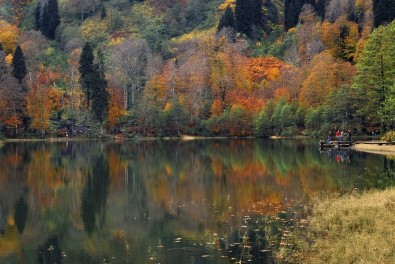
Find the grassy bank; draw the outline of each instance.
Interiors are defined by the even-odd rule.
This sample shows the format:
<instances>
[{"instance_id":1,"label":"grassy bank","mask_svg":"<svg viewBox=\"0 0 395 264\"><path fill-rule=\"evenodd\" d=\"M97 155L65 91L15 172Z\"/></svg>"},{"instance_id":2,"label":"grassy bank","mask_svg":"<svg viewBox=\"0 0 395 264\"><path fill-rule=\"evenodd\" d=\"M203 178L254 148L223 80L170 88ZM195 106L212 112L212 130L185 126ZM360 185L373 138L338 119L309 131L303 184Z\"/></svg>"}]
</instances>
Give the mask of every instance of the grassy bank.
<instances>
[{"instance_id":1,"label":"grassy bank","mask_svg":"<svg viewBox=\"0 0 395 264\"><path fill-rule=\"evenodd\" d=\"M279 258L287 262L298 263L395 263L395 189L380 191L371 191L360 194L347 195L339 198L327 198L316 202L313 207L312 213L308 221L307 231L303 232L295 232L295 237L296 251L295 247L288 256L279 256Z\"/></svg>"}]
</instances>

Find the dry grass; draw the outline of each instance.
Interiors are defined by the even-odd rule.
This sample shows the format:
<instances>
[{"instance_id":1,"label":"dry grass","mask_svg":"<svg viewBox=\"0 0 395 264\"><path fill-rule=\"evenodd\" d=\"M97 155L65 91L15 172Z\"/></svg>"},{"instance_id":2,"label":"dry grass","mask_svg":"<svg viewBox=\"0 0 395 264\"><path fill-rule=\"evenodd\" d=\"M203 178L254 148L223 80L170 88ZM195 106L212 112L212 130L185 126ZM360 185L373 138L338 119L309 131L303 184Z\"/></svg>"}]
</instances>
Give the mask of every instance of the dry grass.
<instances>
[{"instance_id":1,"label":"dry grass","mask_svg":"<svg viewBox=\"0 0 395 264\"><path fill-rule=\"evenodd\" d=\"M373 191L360 194L349 195L339 198L330 198L317 202L314 206L313 213L309 220L309 224L307 236L300 237L297 247L300 249L293 253L294 262L307 263L395 263L395 189L381 191Z\"/></svg>"},{"instance_id":2,"label":"dry grass","mask_svg":"<svg viewBox=\"0 0 395 264\"><path fill-rule=\"evenodd\" d=\"M377 154L381 154L389 156L394 156L395 154L395 145L386 145L366 144L360 143L352 146L352 149L359 151L367 152Z\"/></svg>"}]
</instances>

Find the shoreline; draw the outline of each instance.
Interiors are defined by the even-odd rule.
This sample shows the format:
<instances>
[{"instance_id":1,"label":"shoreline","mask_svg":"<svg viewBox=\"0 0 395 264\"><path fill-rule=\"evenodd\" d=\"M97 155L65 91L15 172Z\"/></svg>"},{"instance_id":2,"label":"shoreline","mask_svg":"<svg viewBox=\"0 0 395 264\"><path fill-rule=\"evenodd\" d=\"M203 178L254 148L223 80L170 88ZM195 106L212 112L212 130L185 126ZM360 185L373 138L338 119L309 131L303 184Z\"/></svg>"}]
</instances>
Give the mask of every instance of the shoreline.
<instances>
[{"instance_id":1,"label":"shoreline","mask_svg":"<svg viewBox=\"0 0 395 264\"><path fill-rule=\"evenodd\" d=\"M360 143L356 143L349 149L356 151L369 153L376 154L384 155L389 156L395 156L395 145L388 145L370 144Z\"/></svg>"}]
</instances>

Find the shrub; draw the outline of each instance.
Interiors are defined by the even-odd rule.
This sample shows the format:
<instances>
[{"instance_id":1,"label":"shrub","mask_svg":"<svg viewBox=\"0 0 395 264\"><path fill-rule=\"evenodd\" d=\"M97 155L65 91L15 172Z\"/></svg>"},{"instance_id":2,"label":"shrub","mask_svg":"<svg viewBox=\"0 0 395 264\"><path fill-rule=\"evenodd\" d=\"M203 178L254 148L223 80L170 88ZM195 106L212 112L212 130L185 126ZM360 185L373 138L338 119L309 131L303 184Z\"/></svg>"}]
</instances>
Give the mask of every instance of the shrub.
<instances>
[{"instance_id":1,"label":"shrub","mask_svg":"<svg viewBox=\"0 0 395 264\"><path fill-rule=\"evenodd\" d=\"M381 140L389 142L391 142L395 141L395 131L390 131L386 133L381 139Z\"/></svg>"}]
</instances>

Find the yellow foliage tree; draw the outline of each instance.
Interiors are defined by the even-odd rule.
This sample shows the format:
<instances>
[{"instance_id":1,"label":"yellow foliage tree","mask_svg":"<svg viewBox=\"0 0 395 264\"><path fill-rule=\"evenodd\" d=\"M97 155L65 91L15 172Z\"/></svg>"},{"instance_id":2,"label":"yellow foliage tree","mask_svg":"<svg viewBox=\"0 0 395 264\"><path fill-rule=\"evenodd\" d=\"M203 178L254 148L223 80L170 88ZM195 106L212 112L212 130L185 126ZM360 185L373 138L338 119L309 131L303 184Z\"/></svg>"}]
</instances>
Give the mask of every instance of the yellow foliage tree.
<instances>
[{"instance_id":1,"label":"yellow foliage tree","mask_svg":"<svg viewBox=\"0 0 395 264\"><path fill-rule=\"evenodd\" d=\"M11 24L4 20L0 20L0 43L2 44L4 51L8 54L13 53L17 44L17 40L19 32L18 28L14 25Z\"/></svg>"}]
</instances>

